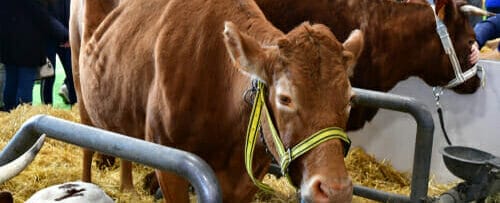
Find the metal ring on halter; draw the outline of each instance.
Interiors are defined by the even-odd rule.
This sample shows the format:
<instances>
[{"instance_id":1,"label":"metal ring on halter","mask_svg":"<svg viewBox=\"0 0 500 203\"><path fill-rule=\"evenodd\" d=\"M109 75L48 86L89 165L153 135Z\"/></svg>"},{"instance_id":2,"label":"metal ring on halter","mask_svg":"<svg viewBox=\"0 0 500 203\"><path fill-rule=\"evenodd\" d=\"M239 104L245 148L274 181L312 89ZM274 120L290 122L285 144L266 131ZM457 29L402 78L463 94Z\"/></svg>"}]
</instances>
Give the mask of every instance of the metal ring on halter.
<instances>
[{"instance_id":1,"label":"metal ring on halter","mask_svg":"<svg viewBox=\"0 0 500 203\"><path fill-rule=\"evenodd\" d=\"M443 95L443 87L439 86L435 87L433 87L433 93L436 103L436 105L439 109L440 107L440 96Z\"/></svg>"}]
</instances>

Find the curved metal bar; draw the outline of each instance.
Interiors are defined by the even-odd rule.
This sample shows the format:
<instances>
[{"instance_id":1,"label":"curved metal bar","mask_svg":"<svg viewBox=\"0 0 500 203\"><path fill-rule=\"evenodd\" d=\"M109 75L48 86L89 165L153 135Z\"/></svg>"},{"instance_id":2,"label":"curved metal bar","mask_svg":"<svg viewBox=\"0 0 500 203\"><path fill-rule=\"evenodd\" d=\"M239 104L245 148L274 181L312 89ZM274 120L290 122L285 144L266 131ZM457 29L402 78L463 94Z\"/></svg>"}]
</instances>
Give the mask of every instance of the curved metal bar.
<instances>
[{"instance_id":1,"label":"curved metal bar","mask_svg":"<svg viewBox=\"0 0 500 203\"><path fill-rule=\"evenodd\" d=\"M364 197L369 199L378 201L379 202L393 202L404 203L408 203L412 202L409 197L404 196L397 194L390 193L388 192L380 191L370 188L356 185L355 187L354 185L354 192L356 195Z\"/></svg>"},{"instance_id":2,"label":"curved metal bar","mask_svg":"<svg viewBox=\"0 0 500 203\"><path fill-rule=\"evenodd\" d=\"M425 106L412 98L400 96L392 94L373 91L356 88L353 88L356 96L353 99L354 104L372 107L388 109L407 113L411 114L416 121L417 125L417 131L415 143L414 159L412 172L411 189L410 198L412 202L419 202L428 198L427 195L433 141L434 125L431 113L427 110Z\"/></svg>"},{"instance_id":3,"label":"curved metal bar","mask_svg":"<svg viewBox=\"0 0 500 203\"><path fill-rule=\"evenodd\" d=\"M172 172L188 180L194 187L198 197L198 202L222 202L222 195L220 186L213 171L207 163L197 156L191 153L140 140L119 134L67 121L53 117L44 115L37 115L26 121L10 142L7 145L0 154L0 165L3 165L17 158L32 146L42 133L46 133L48 137L66 142L90 149L121 158L153 167L158 169Z\"/></svg>"}]
</instances>

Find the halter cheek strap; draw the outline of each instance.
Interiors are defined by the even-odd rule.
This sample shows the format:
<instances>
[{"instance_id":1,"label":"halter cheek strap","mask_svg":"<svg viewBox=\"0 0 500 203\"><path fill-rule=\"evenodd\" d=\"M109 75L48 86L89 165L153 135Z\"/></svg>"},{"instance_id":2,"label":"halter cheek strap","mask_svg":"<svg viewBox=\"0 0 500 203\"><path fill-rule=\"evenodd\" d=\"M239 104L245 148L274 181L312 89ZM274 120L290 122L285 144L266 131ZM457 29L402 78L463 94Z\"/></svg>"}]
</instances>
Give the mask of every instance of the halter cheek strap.
<instances>
[{"instance_id":1,"label":"halter cheek strap","mask_svg":"<svg viewBox=\"0 0 500 203\"><path fill-rule=\"evenodd\" d=\"M257 90L246 135L245 152L245 164L248 175L257 187L266 192L273 192L273 189L269 186L263 183L254 177L252 168L253 154L254 149L257 136L257 132L260 126L260 118L262 110L265 109L274 144L275 145L279 158L278 159L281 169L282 174L286 177L290 184L293 185L288 173L288 167L292 161L322 143L332 139L339 139L343 141L344 145L344 156L346 156L351 142L344 131L340 128L334 127L325 128L315 133L291 148L285 148L272 121L264 100L264 84L259 81Z\"/></svg>"}]
</instances>

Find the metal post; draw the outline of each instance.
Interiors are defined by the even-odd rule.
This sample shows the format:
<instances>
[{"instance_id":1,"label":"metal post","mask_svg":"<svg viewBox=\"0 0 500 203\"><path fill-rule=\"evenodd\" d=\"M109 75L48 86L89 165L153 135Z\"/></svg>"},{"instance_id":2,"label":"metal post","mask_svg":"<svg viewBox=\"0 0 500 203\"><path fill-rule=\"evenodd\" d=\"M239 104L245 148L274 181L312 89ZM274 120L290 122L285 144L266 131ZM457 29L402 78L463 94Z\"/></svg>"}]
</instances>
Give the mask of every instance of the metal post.
<instances>
[{"instance_id":1,"label":"metal post","mask_svg":"<svg viewBox=\"0 0 500 203\"><path fill-rule=\"evenodd\" d=\"M415 144L414 159L412 173L410 202L421 202L427 200L427 195L432 149L433 142L434 124L431 113L426 109L424 105L412 98L400 96L392 94L354 88L356 96L353 100L354 104L372 107L388 109L408 113L412 115L416 121L417 125L417 131ZM366 188L355 186L354 191L355 194L369 198L368 193L371 196L379 197L390 202L396 201L401 202L395 199L398 195L372 190L366 190Z\"/></svg>"},{"instance_id":2,"label":"metal post","mask_svg":"<svg viewBox=\"0 0 500 203\"><path fill-rule=\"evenodd\" d=\"M26 151L35 143L42 133L46 133L48 137L66 142L114 156L153 167L158 169L172 172L188 180L194 187L198 198L198 202L222 202L222 195L220 186L213 171L207 163L197 156L191 153L140 140L119 134L83 125L44 115L37 115L26 121L10 142L7 145L0 154L0 165L3 165L15 159Z\"/></svg>"}]
</instances>

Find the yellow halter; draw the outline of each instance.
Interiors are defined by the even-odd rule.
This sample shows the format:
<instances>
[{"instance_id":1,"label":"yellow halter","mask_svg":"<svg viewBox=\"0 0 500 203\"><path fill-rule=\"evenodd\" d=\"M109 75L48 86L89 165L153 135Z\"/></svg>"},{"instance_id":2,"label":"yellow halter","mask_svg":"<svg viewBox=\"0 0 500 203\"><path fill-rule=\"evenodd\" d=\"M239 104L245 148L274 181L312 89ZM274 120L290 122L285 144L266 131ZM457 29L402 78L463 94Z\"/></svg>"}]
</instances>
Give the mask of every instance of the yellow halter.
<instances>
[{"instance_id":1,"label":"yellow halter","mask_svg":"<svg viewBox=\"0 0 500 203\"><path fill-rule=\"evenodd\" d=\"M245 153L245 164L248 175L257 187L266 192L273 192L273 189L269 186L256 179L253 174L252 166L253 154L258 130L260 126L260 121L261 113L264 107L273 139L275 145L279 156L279 162L283 176L285 176L291 185L293 185L288 173L288 167L291 162L308 151L322 143L331 139L341 139L344 143L345 154L346 156L351 142L344 131L340 128L334 127L325 128L315 133L306 139L297 144L297 145L286 150L274 126L264 100L264 92L265 86L260 80L258 83L257 92L255 96L250 119L246 134Z\"/></svg>"}]
</instances>

